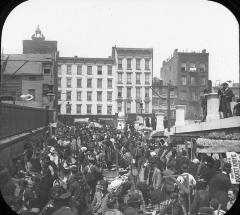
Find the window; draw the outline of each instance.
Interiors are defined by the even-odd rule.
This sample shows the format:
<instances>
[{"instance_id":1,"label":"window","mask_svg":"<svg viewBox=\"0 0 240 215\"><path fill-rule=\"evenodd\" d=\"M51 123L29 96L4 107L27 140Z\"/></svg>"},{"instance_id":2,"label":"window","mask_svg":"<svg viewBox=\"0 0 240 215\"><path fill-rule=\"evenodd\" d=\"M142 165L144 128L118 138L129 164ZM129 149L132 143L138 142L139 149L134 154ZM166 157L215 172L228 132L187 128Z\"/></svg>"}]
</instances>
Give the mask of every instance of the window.
<instances>
[{"instance_id":1,"label":"window","mask_svg":"<svg viewBox=\"0 0 240 215\"><path fill-rule=\"evenodd\" d=\"M197 95L195 91L191 91L191 96L193 101L196 101L197 99Z\"/></svg>"},{"instance_id":2,"label":"window","mask_svg":"<svg viewBox=\"0 0 240 215\"><path fill-rule=\"evenodd\" d=\"M58 87L61 88L61 78L58 77Z\"/></svg>"},{"instance_id":3,"label":"window","mask_svg":"<svg viewBox=\"0 0 240 215\"><path fill-rule=\"evenodd\" d=\"M102 66L97 66L97 69L98 75L102 75Z\"/></svg>"},{"instance_id":4,"label":"window","mask_svg":"<svg viewBox=\"0 0 240 215\"><path fill-rule=\"evenodd\" d=\"M150 84L150 74L145 74L145 84Z\"/></svg>"},{"instance_id":5,"label":"window","mask_svg":"<svg viewBox=\"0 0 240 215\"><path fill-rule=\"evenodd\" d=\"M149 59L145 59L145 70L150 70L149 65Z\"/></svg>"},{"instance_id":6,"label":"window","mask_svg":"<svg viewBox=\"0 0 240 215\"><path fill-rule=\"evenodd\" d=\"M118 58L118 70L122 70L122 59L120 58Z\"/></svg>"},{"instance_id":7,"label":"window","mask_svg":"<svg viewBox=\"0 0 240 215\"><path fill-rule=\"evenodd\" d=\"M81 101L81 91L77 91L77 101Z\"/></svg>"},{"instance_id":8,"label":"window","mask_svg":"<svg viewBox=\"0 0 240 215\"><path fill-rule=\"evenodd\" d=\"M77 88L81 88L82 86L82 79L79 79L78 77L77 82Z\"/></svg>"},{"instance_id":9,"label":"window","mask_svg":"<svg viewBox=\"0 0 240 215\"><path fill-rule=\"evenodd\" d=\"M49 92L49 88L48 84L43 84L42 89L43 89L42 94L43 96L47 96L48 90Z\"/></svg>"},{"instance_id":10,"label":"window","mask_svg":"<svg viewBox=\"0 0 240 215\"><path fill-rule=\"evenodd\" d=\"M45 75L49 75L51 72L50 68L44 68L44 73Z\"/></svg>"},{"instance_id":11,"label":"window","mask_svg":"<svg viewBox=\"0 0 240 215\"><path fill-rule=\"evenodd\" d=\"M190 63L189 70L191 72L196 72L196 64L194 63Z\"/></svg>"},{"instance_id":12,"label":"window","mask_svg":"<svg viewBox=\"0 0 240 215\"><path fill-rule=\"evenodd\" d=\"M180 91L179 94L180 100L186 100L187 99L186 94L187 96L186 91Z\"/></svg>"},{"instance_id":13,"label":"window","mask_svg":"<svg viewBox=\"0 0 240 215\"><path fill-rule=\"evenodd\" d=\"M89 92L88 90L87 95L87 101L92 101L92 92Z\"/></svg>"},{"instance_id":14,"label":"window","mask_svg":"<svg viewBox=\"0 0 240 215\"><path fill-rule=\"evenodd\" d=\"M136 73L136 84L140 84L140 73Z\"/></svg>"},{"instance_id":15,"label":"window","mask_svg":"<svg viewBox=\"0 0 240 215\"><path fill-rule=\"evenodd\" d=\"M77 104L76 107L76 113L80 114L81 112L81 107L82 105L81 104Z\"/></svg>"},{"instance_id":16,"label":"window","mask_svg":"<svg viewBox=\"0 0 240 215\"><path fill-rule=\"evenodd\" d=\"M187 70L186 65L186 63L181 63L181 71L184 72Z\"/></svg>"},{"instance_id":17,"label":"window","mask_svg":"<svg viewBox=\"0 0 240 215\"><path fill-rule=\"evenodd\" d=\"M67 78L67 88L71 88L71 78Z\"/></svg>"},{"instance_id":18,"label":"window","mask_svg":"<svg viewBox=\"0 0 240 215\"><path fill-rule=\"evenodd\" d=\"M110 65L108 65L108 75L112 75L112 66Z\"/></svg>"},{"instance_id":19,"label":"window","mask_svg":"<svg viewBox=\"0 0 240 215\"><path fill-rule=\"evenodd\" d=\"M112 114L112 107L113 106L109 105L107 107L107 114L110 115Z\"/></svg>"},{"instance_id":20,"label":"window","mask_svg":"<svg viewBox=\"0 0 240 215\"><path fill-rule=\"evenodd\" d=\"M62 72L61 69L61 65L58 65L58 73L60 76Z\"/></svg>"},{"instance_id":21,"label":"window","mask_svg":"<svg viewBox=\"0 0 240 215\"><path fill-rule=\"evenodd\" d=\"M71 104L66 104L66 113L69 114L71 113Z\"/></svg>"},{"instance_id":22,"label":"window","mask_svg":"<svg viewBox=\"0 0 240 215\"><path fill-rule=\"evenodd\" d=\"M102 114L102 105L97 105L97 114Z\"/></svg>"},{"instance_id":23,"label":"window","mask_svg":"<svg viewBox=\"0 0 240 215\"><path fill-rule=\"evenodd\" d=\"M147 98L151 97L149 95L149 88L145 88L145 97Z\"/></svg>"},{"instance_id":24,"label":"window","mask_svg":"<svg viewBox=\"0 0 240 215\"><path fill-rule=\"evenodd\" d=\"M205 77L200 77L200 84L202 85L206 85L206 81Z\"/></svg>"},{"instance_id":25,"label":"window","mask_svg":"<svg viewBox=\"0 0 240 215\"><path fill-rule=\"evenodd\" d=\"M100 88L101 90L102 86L102 79L97 79L97 88Z\"/></svg>"},{"instance_id":26,"label":"window","mask_svg":"<svg viewBox=\"0 0 240 215\"><path fill-rule=\"evenodd\" d=\"M87 105L87 114L91 114L92 110L91 112L92 106L93 105L87 104Z\"/></svg>"},{"instance_id":27,"label":"window","mask_svg":"<svg viewBox=\"0 0 240 215\"><path fill-rule=\"evenodd\" d=\"M200 64L199 68L200 66L200 72L205 72L206 71L206 67L205 64Z\"/></svg>"},{"instance_id":28,"label":"window","mask_svg":"<svg viewBox=\"0 0 240 215\"><path fill-rule=\"evenodd\" d=\"M61 104L57 105L57 110L59 114L61 111L61 105L59 105Z\"/></svg>"},{"instance_id":29,"label":"window","mask_svg":"<svg viewBox=\"0 0 240 215\"><path fill-rule=\"evenodd\" d=\"M122 111L122 102L118 102L118 113Z\"/></svg>"},{"instance_id":30,"label":"window","mask_svg":"<svg viewBox=\"0 0 240 215\"><path fill-rule=\"evenodd\" d=\"M122 83L122 73L118 73L118 83Z\"/></svg>"},{"instance_id":31,"label":"window","mask_svg":"<svg viewBox=\"0 0 240 215\"><path fill-rule=\"evenodd\" d=\"M103 92L99 91L97 93L97 101L102 101L102 93Z\"/></svg>"},{"instance_id":32,"label":"window","mask_svg":"<svg viewBox=\"0 0 240 215\"><path fill-rule=\"evenodd\" d=\"M130 70L131 68L131 58L128 58L127 61L127 69Z\"/></svg>"},{"instance_id":33,"label":"window","mask_svg":"<svg viewBox=\"0 0 240 215\"><path fill-rule=\"evenodd\" d=\"M107 94L107 101L112 101L112 91L108 91Z\"/></svg>"},{"instance_id":34,"label":"window","mask_svg":"<svg viewBox=\"0 0 240 215\"><path fill-rule=\"evenodd\" d=\"M71 65L67 65L67 74L71 74Z\"/></svg>"},{"instance_id":35,"label":"window","mask_svg":"<svg viewBox=\"0 0 240 215\"><path fill-rule=\"evenodd\" d=\"M186 85L187 83L187 81L186 76L181 76L181 83L182 85Z\"/></svg>"},{"instance_id":36,"label":"window","mask_svg":"<svg viewBox=\"0 0 240 215\"><path fill-rule=\"evenodd\" d=\"M127 98L131 98L131 88L129 87L127 87Z\"/></svg>"},{"instance_id":37,"label":"window","mask_svg":"<svg viewBox=\"0 0 240 215\"><path fill-rule=\"evenodd\" d=\"M36 97L35 99L36 94L36 90L34 89L29 89L28 92L28 94L32 95L33 97L32 101L35 101Z\"/></svg>"},{"instance_id":38,"label":"window","mask_svg":"<svg viewBox=\"0 0 240 215\"><path fill-rule=\"evenodd\" d=\"M108 79L107 82L107 86L110 90L112 87L112 79Z\"/></svg>"},{"instance_id":39,"label":"window","mask_svg":"<svg viewBox=\"0 0 240 215\"><path fill-rule=\"evenodd\" d=\"M191 75L190 80L191 85L196 85L196 81L195 77L192 77Z\"/></svg>"},{"instance_id":40,"label":"window","mask_svg":"<svg viewBox=\"0 0 240 215\"><path fill-rule=\"evenodd\" d=\"M127 84L131 84L131 73L127 73Z\"/></svg>"},{"instance_id":41,"label":"window","mask_svg":"<svg viewBox=\"0 0 240 215\"><path fill-rule=\"evenodd\" d=\"M140 67L140 63L141 59L136 59L136 70L140 70L141 68Z\"/></svg>"},{"instance_id":42,"label":"window","mask_svg":"<svg viewBox=\"0 0 240 215\"><path fill-rule=\"evenodd\" d=\"M136 98L141 98L141 90L138 86L138 88L136 88Z\"/></svg>"},{"instance_id":43,"label":"window","mask_svg":"<svg viewBox=\"0 0 240 215\"><path fill-rule=\"evenodd\" d=\"M131 102L127 102L126 105L126 111L127 113L131 113Z\"/></svg>"},{"instance_id":44,"label":"window","mask_svg":"<svg viewBox=\"0 0 240 215\"><path fill-rule=\"evenodd\" d=\"M149 102L145 102L145 113L149 113Z\"/></svg>"},{"instance_id":45,"label":"window","mask_svg":"<svg viewBox=\"0 0 240 215\"><path fill-rule=\"evenodd\" d=\"M69 101L71 100L71 91L67 91L66 94L66 100Z\"/></svg>"},{"instance_id":46,"label":"window","mask_svg":"<svg viewBox=\"0 0 240 215\"><path fill-rule=\"evenodd\" d=\"M92 79L87 79L87 88L92 88Z\"/></svg>"},{"instance_id":47,"label":"window","mask_svg":"<svg viewBox=\"0 0 240 215\"><path fill-rule=\"evenodd\" d=\"M77 75L82 75L82 65L77 65Z\"/></svg>"},{"instance_id":48,"label":"window","mask_svg":"<svg viewBox=\"0 0 240 215\"><path fill-rule=\"evenodd\" d=\"M61 100L61 91L58 91L58 100Z\"/></svg>"},{"instance_id":49,"label":"window","mask_svg":"<svg viewBox=\"0 0 240 215\"><path fill-rule=\"evenodd\" d=\"M92 66L87 66L87 75L92 75Z\"/></svg>"},{"instance_id":50,"label":"window","mask_svg":"<svg viewBox=\"0 0 240 215\"><path fill-rule=\"evenodd\" d=\"M122 96L122 88L120 87L118 87L118 98L121 98Z\"/></svg>"}]
</instances>

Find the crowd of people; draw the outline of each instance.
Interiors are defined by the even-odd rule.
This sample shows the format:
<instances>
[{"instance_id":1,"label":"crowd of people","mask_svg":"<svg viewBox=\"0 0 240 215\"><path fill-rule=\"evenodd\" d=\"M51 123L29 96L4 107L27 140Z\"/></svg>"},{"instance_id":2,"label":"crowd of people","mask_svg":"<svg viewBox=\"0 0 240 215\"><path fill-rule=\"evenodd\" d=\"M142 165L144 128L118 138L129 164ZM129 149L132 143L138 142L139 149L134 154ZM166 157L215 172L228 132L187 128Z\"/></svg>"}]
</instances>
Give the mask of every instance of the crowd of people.
<instances>
[{"instance_id":1,"label":"crowd of people","mask_svg":"<svg viewBox=\"0 0 240 215\"><path fill-rule=\"evenodd\" d=\"M8 205L20 215L32 214L49 215L80 215L85 214L118 215L142 214L189 215L221 215L231 208L238 194L238 187L232 185L229 176L231 169L231 164L226 162L222 163L214 156L203 154L194 155L194 159L190 160L186 150L179 151L168 139L146 139L144 134L136 131L132 124L127 124L122 132L111 126L91 127L87 124L77 124L70 126L62 126L57 128L54 136L44 135L40 138L30 140L26 142L23 156L14 158L12 164L8 167L1 165L0 170L0 187L2 196ZM105 177L104 172L118 170L120 174L125 174L128 180L120 185L113 193L109 189L109 182Z\"/></svg>"}]
</instances>

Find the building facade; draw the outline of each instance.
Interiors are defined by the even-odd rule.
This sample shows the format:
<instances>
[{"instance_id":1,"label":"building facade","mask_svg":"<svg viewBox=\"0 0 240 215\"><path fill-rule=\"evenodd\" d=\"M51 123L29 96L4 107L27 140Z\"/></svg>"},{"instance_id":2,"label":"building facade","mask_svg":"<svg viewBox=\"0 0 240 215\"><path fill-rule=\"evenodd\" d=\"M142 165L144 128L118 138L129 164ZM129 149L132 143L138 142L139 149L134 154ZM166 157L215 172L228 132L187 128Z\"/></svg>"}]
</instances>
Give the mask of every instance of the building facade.
<instances>
[{"instance_id":1,"label":"building facade","mask_svg":"<svg viewBox=\"0 0 240 215\"><path fill-rule=\"evenodd\" d=\"M56 109L54 104L56 101L54 97L55 84L57 79L57 75L54 69L55 61L55 57L57 49L57 41L45 41L45 38L38 27L35 33L32 37L32 40L23 40L23 54L3 54L2 65L1 92L1 96L12 96L16 104L33 107ZM33 96L33 99L29 101L23 101L20 96L30 94ZM49 98L49 92L51 91L52 96ZM54 44L49 47L48 44ZM45 43L48 46L44 46Z\"/></svg>"},{"instance_id":2,"label":"building facade","mask_svg":"<svg viewBox=\"0 0 240 215\"><path fill-rule=\"evenodd\" d=\"M163 85L166 85L170 82L172 86L176 87L175 94L174 92L176 98L173 105L185 105L186 109L185 120L192 120L201 119L202 115L200 100L200 98L203 94L204 89L208 89L209 65L209 53L207 53L205 49L200 52L180 52L176 49L171 57L167 61L163 61L162 66L160 72L161 79L163 80Z\"/></svg>"},{"instance_id":3,"label":"building facade","mask_svg":"<svg viewBox=\"0 0 240 215\"><path fill-rule=\"evenodd\" d=\"M167 117L168 106L167 97L168 91L167 87L163 85L163 81L155 77L154 79L153 77L152 90L152 112L155 114L161 114L166 117ZM175 89L170 91L170 124L171 126L175 124L175 109L176 111L175 104L176 95L176 91Z\"/></svg>"},{"instance_id":4,"label":"building facade","mask_svg":"<svg viewBox=\"0 0 240 215\"><path fill-rule=\"evenodd\" d=\"M71 115L82 116L86 117L86 115L100 115L111 116L115 114L114 91L114 77L115 67L112 58L95 58L63 57L59 57L58 62L58 110L61 115Z\"/></svg>"},{"instance_id":5,"label":"building facade","mask_svg":"<svg viewBox=\"0 0 240 215\"><path fill-rule=\"evenodd\" d=\"M150 115L152 112L152 91L151 87L152 83L153 61L153 48L121 48L116 46L112 48L112 56L116 65L114 92L116 103L116 113L123 112L127 114L137 114Z\"/></svg>"}]
</instances>

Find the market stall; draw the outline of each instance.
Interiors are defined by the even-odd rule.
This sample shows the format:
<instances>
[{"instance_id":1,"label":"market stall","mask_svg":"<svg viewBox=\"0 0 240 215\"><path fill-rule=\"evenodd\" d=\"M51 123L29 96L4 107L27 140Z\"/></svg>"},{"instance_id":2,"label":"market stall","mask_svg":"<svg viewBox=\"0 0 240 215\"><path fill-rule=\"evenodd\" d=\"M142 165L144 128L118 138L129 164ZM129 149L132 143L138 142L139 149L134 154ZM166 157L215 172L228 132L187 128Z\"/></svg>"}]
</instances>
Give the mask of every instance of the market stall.
<instances>
[{"instance_id":1,"label":"market stall","mask_svg":"<svg viewBox=\"0 0 240 215\"><path fill-rule=\"evenodd\" d=\"M222 165L223 161L224 163L223 153L225 156L225 161L231 163L231 168L232 170L230 174L230 177L232 184L239 184L240 182L240 141L239 134L227 135L222 134L221 137L218 133L218 135L211 134L207 137L203 138L198 138L196 141L196 153L214 154L218 154Z\"/></svg>"}]
</instances>

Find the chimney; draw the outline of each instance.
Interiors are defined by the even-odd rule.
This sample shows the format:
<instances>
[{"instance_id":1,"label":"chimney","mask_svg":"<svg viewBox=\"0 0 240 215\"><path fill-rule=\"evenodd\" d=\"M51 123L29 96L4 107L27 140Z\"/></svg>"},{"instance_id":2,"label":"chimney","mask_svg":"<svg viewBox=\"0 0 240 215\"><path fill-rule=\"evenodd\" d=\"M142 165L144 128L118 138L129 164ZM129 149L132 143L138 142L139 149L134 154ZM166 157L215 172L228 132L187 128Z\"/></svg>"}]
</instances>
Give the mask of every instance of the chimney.
<instances>
[{"instance_id":1,"label":"chimney","mask_svg":"<svg viewBox=\"0 0 240 215\"><path fill-rule=\"evenodd\" d=\"M202 53L206 53L206 49L204 49L203 48Z\"/></svg>"}]
</instances>

